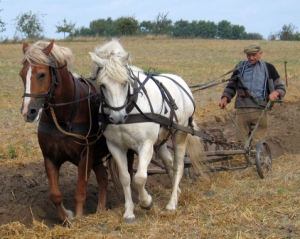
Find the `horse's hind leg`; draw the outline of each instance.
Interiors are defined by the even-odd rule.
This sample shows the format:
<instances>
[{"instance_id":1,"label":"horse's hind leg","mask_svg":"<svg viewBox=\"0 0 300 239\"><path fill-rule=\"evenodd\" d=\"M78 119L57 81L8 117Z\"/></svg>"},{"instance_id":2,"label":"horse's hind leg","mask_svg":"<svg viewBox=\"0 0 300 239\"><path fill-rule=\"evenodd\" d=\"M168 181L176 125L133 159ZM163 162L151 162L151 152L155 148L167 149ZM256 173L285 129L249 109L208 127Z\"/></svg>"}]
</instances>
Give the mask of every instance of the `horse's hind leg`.
<instances>
[{"instance_id":1,"label":"horse's hind leg","mask_svg":"<svg viewBox=\"0 0 300 239\"><path fill-rule=\"evenodd\" d=\"M102 162L100 164L94 165L93 166L93 170L96 176L96 177L98 184L99 189L98 196L98 201L97 212L105 210L106 202L106 196L108 181L108 174L106 169Z\"/></svg>"},{"instance_id":2,"label":"horse's hind leg","mask_svg":"<svg viewBox=\"0 0 300 239\"><path fill-rule=\"evenodd\" d=\"M60 165L54 165L54 164L49 158L45 157L44 160L45 168L47 175L49 183L50 193L50 199L53 204L56 208L60 219L64 221L66 219L73 219L73 215L72 211L65 209L62 202L62 197L61 193L59 189L59 173Z\"/></svg>"},{"instance_id":3,"label":"horse's hind leg","mask_svg":"<svg viewBox=\"0 0 300 239\"><path fill-rule=\"evenodd\" d=\"M171 210L175 210L177 206L178 202L178 196L179 184L183 174L184 164L184 159L186 144L186 139L187 135L186 133L181 131L177 131L174 135L175 146L174 151L174 168L173 166L174 174L173 185L171 197L168 204L167 203L166 209Z\"/></svg>"},{"instance_id":4,"label":"horse's hind leg","mask_svg":"<svg viewBox=\"0 0 300 239\"><path fill-rule=\"evenodd\" d=\"M167 148L167 146L168 145L164 144L160 146L158 150L158 156L161 160L162 159L164 166L165 167L168 174L172 182L173 178L173 160L172 156L170 152Z\"/></svg>"},{"instance_id":5,"label":"horse's hind leg","mask_svg":"<svg viewBox=\"0 0 300 239\"><path fill-rule=\"evenodd\" d=\"M170 179L172 183L172 186L174 183L174 179L173 164L173 160L172 156L170 152L167 148L167 146L168 145L164 144L159 148L158 152L158 156L161 160L162 159L164 166L165 167ZM181 193L179 186L178 188L178 193Z\"/></svg>"}]
</instances>

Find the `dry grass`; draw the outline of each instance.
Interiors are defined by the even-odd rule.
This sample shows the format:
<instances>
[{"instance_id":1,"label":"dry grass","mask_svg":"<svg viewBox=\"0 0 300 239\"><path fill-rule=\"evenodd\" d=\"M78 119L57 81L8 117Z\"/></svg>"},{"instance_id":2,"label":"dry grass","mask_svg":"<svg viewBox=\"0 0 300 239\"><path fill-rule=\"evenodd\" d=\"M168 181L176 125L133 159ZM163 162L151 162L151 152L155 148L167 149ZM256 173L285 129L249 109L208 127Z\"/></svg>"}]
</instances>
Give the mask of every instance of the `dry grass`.
<instances>
[{"instance_id":1,"label":"dry grass","mask_svg":"<svg viewBox=\"0 0 300 239\"><path fill-rule=\"evenodd\" d=\"M130 225L124 223L122 218L123 206L103 213L87 216L73 222L71 228L57 226L53 228L49 228L39 221L35 221L33 216L33 228L27 228L19 222L14 222L0 226L0 238L166 238L300 238L300 207L299 180L300 172L299 155L291 155L287 154L274 161L272 178L265 180L259 180L255 168L232 172L218 172L209 182L193 181L184 179L181 184L182 193L180 197L178 210L171 212L166 211L164 207L171 192L159 186L150 190L155 202L155 207L149 212L142 211L136 204L136 213L137 221ZM245 58L242 49L249 41L197 40L187 40L147 37L149 38L122 38L121 42L126 50L132 53L132 63L146 70L152 66L157 72L171 72L181 76L192 86L218 77L233 68L236 63ZM0 54L0 81L1 85L0 94L1 99L0 104L0 161L2 166L9 165L19 165L42 160L36 137L37 125L24 123L19 111L22 100L23 86L18 73L21 68L22 48L21 44L8 45L1 45ZM300 45L296 42L279 42L261 41L265 60L274 64L285 82L284 61L287 61L287 75L289 82L288 93L286 97L285 104L299 101L300 96L299 87L299 55ZM224 85L196 93L197 115L198 121L206 122L227 120L224 111L219 110L217 105ZM70 47L75 55L75 62L74 71L86 77L90 76L91 61L88 52L93 50L97 44L102 44L106 39L100 38L96 41L74 42L63 42L58 44ZM233 110L231 105L228 110Z\"/></svg>"}]
</instances>

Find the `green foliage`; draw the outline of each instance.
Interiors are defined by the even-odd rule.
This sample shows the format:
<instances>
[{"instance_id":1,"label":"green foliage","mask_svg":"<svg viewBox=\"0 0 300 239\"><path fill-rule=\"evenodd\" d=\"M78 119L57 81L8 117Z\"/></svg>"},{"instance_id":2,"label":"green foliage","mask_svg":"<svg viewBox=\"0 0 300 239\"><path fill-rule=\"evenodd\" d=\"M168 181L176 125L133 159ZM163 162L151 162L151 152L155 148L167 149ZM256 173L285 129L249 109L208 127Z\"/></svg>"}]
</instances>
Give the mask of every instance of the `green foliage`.
<instances>
[{"instance_id":1,"label":"green foliage","mask_svg":"<svg viewBox=\"0 0 300 239\"><path fill-rule=\"evenodd\" d=\"M154 34L157 35L161 35L165 34L167 35L171 34L172 26L172 20L171 20L167 18L168 12L167 14L159 13L156 17L155 21L154 22Z\"/></svg>"},{"instance_id":2,"label":"green foliage","mask_svg":"<svg viewBox=\"0 0 300 239\"><path fill-rule=\"evenodd\" d=\"M230 22L225 20L224 20L220 22L219 21L217 28L217 37L221 38L222 39L231 39L232 37L232 27Z\"/></svg>"},{"instance_id":3,"label":"green foliage","mask_svg":"<svg viewBox=\"0 0 300 239\"><path fill-rule=\"evenodd\" d=\"M279 39L282 40L286 41L290 40L294 40L295 36L295 30L297 29L293 24L285 25L287 24L283 25L282 30L277 33Z\"/></svg>"},{"instance_id":4,"label":"green foliage","mask_svg":"<svg viewBox=\"0 0 300 239\"><path fill-rule=\"evenodd\" d=\"M139 33L144 35L145 34L153 34L154 30L154 23L150 21L142 21L139 25Z\"/></svg>"},{"instance_id":5,"label":"green foliage","mask_svg":"<svg viewBox=\"0 0 300 239\"><path fill-rule=\"evenodd\" d=\"M69 22L71 23L67 23L66 19L64 17L63 22L61 25L59 22L57 26L56 24L57 31L55 32L59 33L63 32L64 34L64 39L65 37L65 33L69 33L71 36L75 27L75 23Z\"/></svg>"},{"instance_id":6,"label":"green foliage","mask_svg":"<svg viewBox=\"0 0 300 239\"><path fill-rule=\"evenodd\" d=\"M45 14L38 14L40 13L35 14L30 11L27 13L22 13L17 16L15 20L16 26L16 30L24 34L28 38L35 39L41 37L41 36L44 31L43 25L42 27L43 22L41 19L42 16L43 18Z\"/></svg>"},{"instance_id":7,"label":"green foliage","mask_svg":"<svg viewBox=\"0 0 300 239\"><path fill-rule=\"evenodd\" d=\"M105 20L106 19L101 19L95 20L91 22L90 23L91 34L94 36L96 35L101 36L114 36L118 35L118 32L116 27L116 23L117 22L113 21L110 17Z\"/></svg>"},{"instance_id":8,"label":"green foliage","mask_svg":"<svg viewBox=\"0 0 300 239\"><path fill-rule=\"evenodd\" d=\"M15 149L12 145L8 145L9 154L9 158L12 159L16 158L17 156L16 150Z\"/></svg>"},{"instance_id":9,"label":"green foliage","mask_svg":"<svg viewBox=\"0 0 300 239\"><path fill-rule=\"evenodd\" d=\"M121 17L116 20L116 26L119 32L123 35L135 35L137 32L139 25L138 26L138 21L133 17Z\"/></svg>"}]
</instances>

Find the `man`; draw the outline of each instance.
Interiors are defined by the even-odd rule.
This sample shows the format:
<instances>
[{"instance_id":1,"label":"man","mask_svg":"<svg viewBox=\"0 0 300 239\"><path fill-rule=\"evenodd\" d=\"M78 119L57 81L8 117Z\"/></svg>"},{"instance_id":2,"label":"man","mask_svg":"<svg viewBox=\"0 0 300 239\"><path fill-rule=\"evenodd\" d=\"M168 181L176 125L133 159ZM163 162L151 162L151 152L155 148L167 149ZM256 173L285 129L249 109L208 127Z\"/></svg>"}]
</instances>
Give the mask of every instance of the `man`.
<instances>
[{"instance_id":1,"label":"man","mask_svg":"<svg viewBox=\"0 0 300 239\"><path fill-rule=\"evenodd\" d=\"M219 106L223 110L236 94L235 104L236 112L236 123L239 129L236 130L236 138L242 142L247 140L260 117L264 108L269 100L273 101L277 99L282 99L286 93L286 89L277 71L273 65L262 60L263 53L260 45L256 43L252 43L244 48L244 52L248 60L240 62L236 67L236 69L231 76L233 80L228 83L223 92ZM265 140L269 118L269 112L267 111L262 119L260 120L259 125L252 139L251 145L255 148L258 143Z\"/></svg>"}]
</instances>

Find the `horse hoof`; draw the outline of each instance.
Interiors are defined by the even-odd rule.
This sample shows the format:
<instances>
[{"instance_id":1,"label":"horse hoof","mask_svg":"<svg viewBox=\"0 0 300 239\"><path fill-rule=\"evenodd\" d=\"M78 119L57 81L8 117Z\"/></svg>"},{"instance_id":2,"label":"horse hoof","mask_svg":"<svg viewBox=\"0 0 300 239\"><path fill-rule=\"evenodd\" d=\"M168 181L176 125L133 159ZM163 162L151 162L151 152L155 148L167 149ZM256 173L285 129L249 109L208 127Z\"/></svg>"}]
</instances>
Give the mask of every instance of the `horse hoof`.
<instances>
[{"instance_id":1,"label":"horse hoof","mask_svg":"<svg viewBox=\"0 0 300 239\"><path fill-rule=\"evenodd\" d=\"M153 204L153 200L152 199L149 205L145 207L141 205L140 204L141 209L146 210L150 210L152 207L154 203Z\"/></svg>"},{"instance_id":2,"label":"horse hoof","mask_svg":"<svg viewBox=\"0 0 300 239\"><path fill-rule=\"evenodd\" d=\"M130 224L135 222L135 217L131 218L126 218L125 221L126 223Z\"/></svg>"}]
</instances>

